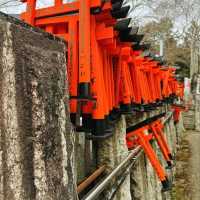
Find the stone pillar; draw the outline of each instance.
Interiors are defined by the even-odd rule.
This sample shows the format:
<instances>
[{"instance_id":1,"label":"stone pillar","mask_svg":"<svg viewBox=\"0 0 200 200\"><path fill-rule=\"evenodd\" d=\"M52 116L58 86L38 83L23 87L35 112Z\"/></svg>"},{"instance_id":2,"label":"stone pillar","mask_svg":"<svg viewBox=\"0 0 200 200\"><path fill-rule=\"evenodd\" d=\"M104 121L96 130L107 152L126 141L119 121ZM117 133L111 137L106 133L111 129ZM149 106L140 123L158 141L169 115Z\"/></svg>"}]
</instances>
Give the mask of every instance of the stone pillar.
<instances>
[{"instance_id":1,"label":"stone pillar","mask_svg":"<svg viewBox=\"0 0 200 200\"><path fill-rule=\"evenodd\" d=\"M148 199L147 188L148 190L147 179L146 160L145 154L143 153L131 170L131 191L132 199L135 200L146 200Z\"/></svg>"},{"instance_id":2,"label":"stone pillar","mask_svg":"<svg viewBox=\"0 0 200 200\"><path fill-rule=\"evenodd\" d=\"M126 132L126 125L125 118L123 115L117 124L116 123L114 134L112 137L98 143L98 153L97 151L98 156L97 161L99 166L105 165L107 166L106 168L108 174L126 158L128 154L128 150L126 144L125 138ZM115 194L113 199L116 200L131 200L130 187L130 175L128 175L123 183L120 187L116 194ZM106 199L110 196L111 196L113 184L115 183L114 179L113 181L107 189L99 199Z\"/></svg>"},{"instance_id":3,"label":"stone pillar","mask_svg":"<svg viewBox=\"0 0 200 200\"><path fill-rule=\"evenodd\" d=\"M25 200L29 199L34 200L57 200L76 199L74 169L74 145L74 135L69 117L68 98L68 92L66 81L65 44L60 40L56 39L52 36L21 23L0 13L0 112L0 199L9 200Z\"/></svg>"},{"instance_id":4,"label":"stone pillar","mask_svg":"<svg viewBox=\"0 0 200 200\"><path fill-rule=\"evenodd\" d=\"M171 196L170 192L162 193L161 192L162 186L151 164L145 154L142 154L142 155L139 159L136 164L131 170L131 191L132 199L135 200L155 200L153 199L162 200L170 200ZM166 139L173 154L176 152L176 131L175 126L173 121L173 117L165 124L165 128L164 130ZM127 122L128 126L133 125L143 120L147 117L153 116L158 114L158 112L152 112L147 115L136 117L137 118L129 117L127 118ZM155 151L163 167L164 169L167 165L156 142L153 142L152 144ZM167 173L170 180L171 180L174 175L174 171L175 169L171 170L166 170ZM169 108L162 108L161 107L160 112L164 112L164 109L169 110ZM179 132L183 131L180 129L181 125L180 124L180 128L178 124L178 128Z\"/></svg>"},{"instance_id":5,"label":"stone pillar","mask_svg":"<svg viewBox=\"0 0 200 200\"><path fill-rule=\"evenodd\" d=\"M195 129L196 131L200 131L200 95L198 95L197 97L196 95L195 109Z\"/></svg>"}]
</instances>

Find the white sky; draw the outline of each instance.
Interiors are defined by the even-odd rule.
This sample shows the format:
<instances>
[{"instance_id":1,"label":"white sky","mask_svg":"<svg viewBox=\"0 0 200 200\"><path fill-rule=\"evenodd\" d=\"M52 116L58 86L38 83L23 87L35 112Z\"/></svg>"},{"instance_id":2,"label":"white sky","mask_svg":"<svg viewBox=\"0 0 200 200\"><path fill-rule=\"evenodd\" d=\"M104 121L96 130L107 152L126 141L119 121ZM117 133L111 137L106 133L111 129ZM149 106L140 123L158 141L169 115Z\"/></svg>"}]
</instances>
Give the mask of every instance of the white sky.
<instances>
[{"instance_id":1,"label":"white sky","mask_svg":"<svg viewBox=\"0 0 200 200\"><path fill-rule=\"evenodd\" d=\"M24 11L25 11L25 6L26 8L25 4L20 3L20 0L0 0L0 6L1 4L5 4L4 3L9 1L11 3L6 4L6 5L1 7L1 5L0 7L0 11L10 14L18 14ZM37 0L37 8L40 8L54 5L54 0ZM63 0L64 3L76 1L74 0ZM16 2L11 2L14 1Z\"/></svg>"},{"instance_id":2,"label":"white sky","mask_svg":"<svg viewBox=\"0 0 200 200\"><path fill-rule=\"evenodd\" d=\"M7 4L3 5L1 4L3 4L7 1L9 0L0 0L0 11L7 13L18 14L22 12L24 9L25 11L25 4L22 4L18 2L11 2Z\"/></svg>"}]
</instances>

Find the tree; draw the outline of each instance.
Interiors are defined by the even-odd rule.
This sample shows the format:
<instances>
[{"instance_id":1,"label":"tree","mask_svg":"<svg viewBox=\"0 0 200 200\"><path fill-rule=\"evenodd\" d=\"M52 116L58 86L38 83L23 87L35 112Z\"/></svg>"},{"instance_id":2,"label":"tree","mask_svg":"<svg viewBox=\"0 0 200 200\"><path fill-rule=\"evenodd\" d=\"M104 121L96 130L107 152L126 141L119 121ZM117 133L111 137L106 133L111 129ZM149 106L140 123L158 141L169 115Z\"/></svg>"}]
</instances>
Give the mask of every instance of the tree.
<instances>
[{"instance_id":1,"label":"tree","mask_svg":"<svg viewBox=\"0 0 200 200\"><path fill-rule=\"evenodd\" d=\"M194 73L199 73L200 71L199 67L200 37L200 20L199 16L200 10L200 5L198 0L167 0L169 1L161 0L150 0L147 2L147 6L152 13L154 13L154 20L155 18L159 21L164 18L168 18L171 19L173 25L173 29L172 33L173 37L181 48L185 54L184 56L179 56L179 60L181 57L182 59L187 58L187 62L183 63L188 65L188 59L191 59L189 63L191 70L191 78ZM186 71L188 72L188 67Z\"/></svg>"},{"instance_id":2,"label":"tree","mask_svg":"<svg viewBox=\"0 0 200 200\"><path fill-rule=\"evenodd\" d=\"M15 14L19 14L22 11L23 5L20 0L0 0L0 11L1 11L5 13Z\"/></svg>"},{"instance_id":3,"label":"tree","mask_svg":"<svg viewBox=\"0 0 200 200\"><path fill-rule=\"evenodd\" d=\"M21 2L18 0L1 0L0 2L0 6L1 10L3 8L8 8L15 7L21 5Z\"/></svg>"},{"instance_id":4,"label":"tree","mask_svg":"<svg viewBox=\"0 0 200 200\"><path fill-rule=\"evenodd\" d=\"M160 46L160 43L161 37L164 42L164 58L168 63L170 65L175 66L177 65L181 68L177 71L183 76L189 76L190 56L190 46L188 45L189 41L180 43L179 40L173 30L174 26L173 22L170 18L166 17L163 18L162 18L157 22L151 22L147 23L144 27L142 27L141 31L145 33L145 42L147 42L151 43L151 51L152 51L156 54L158 54Z\"/></svg>"}]
</instances>

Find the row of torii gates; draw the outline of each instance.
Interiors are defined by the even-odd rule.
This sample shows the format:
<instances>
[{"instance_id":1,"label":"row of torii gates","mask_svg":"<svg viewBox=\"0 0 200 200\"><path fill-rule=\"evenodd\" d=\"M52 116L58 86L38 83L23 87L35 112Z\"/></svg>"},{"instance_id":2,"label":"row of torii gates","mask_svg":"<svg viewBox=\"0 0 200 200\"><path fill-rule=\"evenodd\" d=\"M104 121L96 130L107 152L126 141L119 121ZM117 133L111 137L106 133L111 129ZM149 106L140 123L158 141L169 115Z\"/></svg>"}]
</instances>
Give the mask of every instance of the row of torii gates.
<instances>
[{"instance_id":1,"label":"row of torii gates","mask_svg":"<svg viewBox=\"0 0 200 200\"><path fill-rule=\"evenodd\" d=\"M113 135L113 128L115 123L122 114L131 114L137 112L148 112L156 109L165 104L173 104L175 99L183 99L183 84L176 80L175 71L173 67L167 66L161 59L143 54L150 48L149 44L142 43L144 35L138 33L138 27L132 25L132 18L126 18L131 6L123 6L123 0L79 0L69 3L63 3L62 0L56 0L53 6L44 8L36 9L36 0L23 0L27 5L27 11L21 14L21 19L31 25L42 29L63 39L66 43L67 70L69 86L71 119L77 130L86 132L88 139L99 140L105 139ZM156 140L165 159L169 168L172 168L172 156L163 132L163 127L161 119L165 114L161 114L145 121L133 127L128 127L126 137L128 149L133 149L137 144L142 146L156 172L162 183L164 191L169 189L170 185L165 171L158 159L156 154L151 146L151 141ZM178 120L178 114L181 108L176 108L175 118Z\"/></svg>"}]
</instances>

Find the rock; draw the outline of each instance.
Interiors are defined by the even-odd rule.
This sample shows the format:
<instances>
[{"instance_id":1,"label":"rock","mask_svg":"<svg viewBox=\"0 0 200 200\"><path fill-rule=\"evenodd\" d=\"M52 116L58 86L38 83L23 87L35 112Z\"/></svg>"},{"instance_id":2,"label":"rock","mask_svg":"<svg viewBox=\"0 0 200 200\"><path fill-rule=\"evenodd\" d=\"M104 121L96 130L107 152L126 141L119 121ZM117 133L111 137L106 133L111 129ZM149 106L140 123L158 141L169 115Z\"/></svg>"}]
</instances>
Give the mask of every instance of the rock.
<instances>
[{"instance_id":1,"label":"rock","mask_svg":"<svg viewBox=\"0 0 200 200\"><path fill-rule=\"evenodd\" d=\"M68 91L66 83L66 77L65 46L63 42L55 37L26 25L19 21L4 15L0 13L0 112L0 194L0 199L9 200L53 200L76 199L74 168L74 133L69 119L68 96Z\"/></svg>"},{"instance_id":2,"label":"rock","mask_svg":"<svg viewBox=\"0 0 200 200\"><path fill-rule=\"evenodd\" d=\"M128 150L126 144L125 136L126 132L126 128L125 117L123 116L116 125L115 128L115 132L113 136L112 137L98 143L98 161L97 159L98 163L99 166L106 165L107 173L109 173L116 167L126 158L128 154ZM128 175L123 183L115 195L113 199L114 200L125 200L123 199L129 200L133 200L131 199L130 188L130 176ZM110 185L105 191L99 199L106 199L110 196L112 191L112 187L115 182L115 180L113 180L113 181Z\"/></svg>"}]
</instances>

